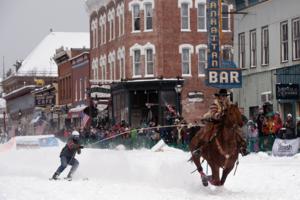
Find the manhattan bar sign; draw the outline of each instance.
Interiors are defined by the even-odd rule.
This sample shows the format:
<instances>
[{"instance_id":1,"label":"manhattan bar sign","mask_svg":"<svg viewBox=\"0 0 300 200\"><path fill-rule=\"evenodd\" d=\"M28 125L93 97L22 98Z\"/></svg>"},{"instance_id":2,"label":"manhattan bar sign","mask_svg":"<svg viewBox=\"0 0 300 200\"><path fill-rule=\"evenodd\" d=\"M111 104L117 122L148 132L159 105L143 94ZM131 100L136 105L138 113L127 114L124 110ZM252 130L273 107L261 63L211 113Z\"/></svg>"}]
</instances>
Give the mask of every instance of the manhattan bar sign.
<instances>
[{"instance_id":1,"label":"manhattan bar sign","mask_svg":"<svg viewBox=\"0 0 300 200\"><path fill-rule=\"evenodd\" d=\"M220 12L221 0L208 0L207 15L208 39L208 63L206 84L211 87L224 88L240 88L242 83L242 76L241 69L236 67L236 65L232 62L228 62L221 61L220 54L220 28L222 25L220 22Z\"/></svg>"},{"instance_id":2,"label":"manhattan bar sign","mask_svg":"<svg viewBox=\"0 0 300 200\"><path fill-rule=\"evenodd\" d=\"M208 56L208 67L211 68L218 68L220 64L219 53L220 42L219 35L220 37L219 28L219 4L218 0L209 0L208 7L207 17L208 17L208 43L209 41L208 49L209 47Z\"/></svg>"}]
</instances>

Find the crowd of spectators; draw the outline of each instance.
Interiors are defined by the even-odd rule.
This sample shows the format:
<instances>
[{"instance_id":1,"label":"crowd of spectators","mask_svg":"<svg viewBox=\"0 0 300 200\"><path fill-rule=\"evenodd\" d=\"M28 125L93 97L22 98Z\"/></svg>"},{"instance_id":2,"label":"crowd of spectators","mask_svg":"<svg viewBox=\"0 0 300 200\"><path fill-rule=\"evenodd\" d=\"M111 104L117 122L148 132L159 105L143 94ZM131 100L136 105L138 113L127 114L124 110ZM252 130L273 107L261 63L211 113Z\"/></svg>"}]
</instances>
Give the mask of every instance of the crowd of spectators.
<instances>
[{"instance_id":1,"label":"crowd of spectators","mask_svg":"<svg viewBox=\"0 0 300 200\"><path fill-rule=\"evenodd\" d=\"M267 103L265 105L261 107L257 116L254 120L249 120L247 123L247 132L246 137L249 151L253 152L264 151L271 151L275 138L286 139L291 139L296 138L299 133L298 126L296 130L296 124L294 119L291 113L288 113L285 122L281 117L279 112L274 112Z\"/></svg>"},{"instance_id":2,"label":"crowd of spectators","mask_svg":"<svg viewBox=\"0 0 300 200\"><path fill-rule=\"evenodd\" d=\"M132 128L124 121L111 127L107 126L91 127L90 129L84 128L78 128L66 129L57 134L65 140L70 136L71 132L75 129L79 131L82 141L86 144L95 144L95 148L101 146L101 143L108 141L112 143L115 141L125 144L130 140L130 144L143 140L144 144L147 143L146 146L152 146L157 143L162 138L166 144L173 146L177 146L181 148L187 149L189 143L194 134L201 128L196 125L197 123L195 120L194 124L187 124L184 120L177 118L179 119L175 119L173 123L163 126L158 125L153 121L149 121L148 123L142 122L139 128ZM144 147L137 144L135 147Z\"/></svg>"}]
</instances>

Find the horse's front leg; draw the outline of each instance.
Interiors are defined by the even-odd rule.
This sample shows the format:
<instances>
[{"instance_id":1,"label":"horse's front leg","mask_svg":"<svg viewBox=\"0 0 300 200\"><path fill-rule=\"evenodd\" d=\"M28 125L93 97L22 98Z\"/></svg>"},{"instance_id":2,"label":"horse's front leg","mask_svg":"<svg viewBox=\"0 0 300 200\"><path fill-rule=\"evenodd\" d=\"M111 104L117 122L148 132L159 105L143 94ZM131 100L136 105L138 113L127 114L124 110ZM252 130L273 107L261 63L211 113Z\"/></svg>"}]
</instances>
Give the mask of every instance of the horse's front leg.
<instances>
[{"instance_id":1,"label":"horse's front leg","mask_svg":"<svg viewBox=\"0 0 300 200\"><path fill-rule=\"evenodd\" d=\"M197 170L199 173L201 177L202 183L204 186L208 186L208 179L204 172L203 173L203 169L201 165L200 159L201 155L200 148L196 144L195 140L192 140L190 146L190 150L192 154L191 160L193 161L197 168Z\"/></svg>"},{"instance_id":2,"label":"horse's front leg","mask_svg":"<svg viewBox=\"0 0 300 200\"><path fill-rule=\"evenodd\" d=\"M221 184L220 180L219 171L219 167L215 165L210 165L211 167L212 172L212 176L210 180L209 179L210 184L217 186L219 186Z\"/></svg>"},{"instance_id":3,"label":"horse's front leg","mask_svg":"<svg viewBox=\"0 0 300 200\"><path fill-rule=\"evenodd\" d=\"M231 165L231 166L224 168L221 179L220 184L220 185L224 185L225 182L228 175L232 170L234 167L234 165Z\"/></svg>"}]
</instances>

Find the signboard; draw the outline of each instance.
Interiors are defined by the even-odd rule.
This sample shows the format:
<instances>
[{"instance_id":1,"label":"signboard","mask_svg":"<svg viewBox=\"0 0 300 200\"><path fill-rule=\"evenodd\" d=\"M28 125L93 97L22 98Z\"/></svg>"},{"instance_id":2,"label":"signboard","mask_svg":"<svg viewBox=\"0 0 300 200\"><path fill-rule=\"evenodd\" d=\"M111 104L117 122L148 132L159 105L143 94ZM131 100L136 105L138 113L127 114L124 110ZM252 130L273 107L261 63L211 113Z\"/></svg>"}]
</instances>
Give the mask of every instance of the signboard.
<instances>
[{"instance_id":1,"label":"signboard","mask_svg":"<svg viewBox=\"0 0 300 200\"><path fill-rule=\"evenodd\" d=\"M299 85L297 84L276 84L276 99L298 99L299 97Z\"/></svg>"},{"instance_id":2,"label":"signboard","mask_svg":"<svg viewBox=\"0 0 300 200\"><path fill-rule=\"evenodd\" d=\"M221 0L208 0L207 13L208 40L208 49L207 53L208 61L208 67L206 71L206 83L208 86L220 88L240 88L242 85L242 76L241 69L236 66L232 61L221 61L220 54L220 27L222 27L220 22L220 18Z\"/></svg>"},{"instance_id":3,"label":"signboard","mask_svg":"<svg viewBox=\"0 0 300 200\"><path fill-rule=\"evenodd\" d=\"M276 138L273 145L272 150L272 154L275 156L291 156L295 155L298 151L299 147L299 138L287 140L280 139Z\"/></svg>"},{"instance_id":4,"label":"signboard","mask_svg":"<svg viewBox=\"0 0 300 200\"><path fill-rule=\"evenodd\" d=\"M188 94L188 98L189 102L203 102L204 98L204 94L205 93L196 91L194 92L189 92Z\"/></svg>"},{"instance_id":5,"label":"signboard","mask_svg":"<svg viewBox=\"0 0 300 200\"><path fill-rule=\"evenodd\" d=\"M91 97L96 99L101 98L110 98L111 96L111 90L109 85L103 85L101 86L92 86L90 92L91 90Z\"/></svg>"},{"instance_id":6,"label":"signboard","mask_svg":"<svg viewBox=\"0 0 300 200\"><path fill-rule=\"evenodd\" d=\"M35 105L38 106L54 105L55 105L55 95L46 93L45 94L37 95L35 95Z\"/></svg>"},{"instance_id":7,"label":"signboard","mask_svg":"<svg viewBox=\"0 0 300 200\"><path fill-rule=\"evenodd\" d=\"M219 54L220 50L220 41L219 16L219 0L208 0L207 14L208 32L208 68L218 68L220 65L220 58Z\"/></svg>"},{"instance_id":8,"label":"signboard","mask_svg":"<svg viewBox=\"0 0 300 200\"><path fill-rule=\"evenodd\" d=\"M207 81L210 86L220 88L240 88L242 84L242 74L241 69L235 68L213 68L215 69L210 69L207 71L208 75L207 77L208 77Z\"/></svg>"}]
</instances>

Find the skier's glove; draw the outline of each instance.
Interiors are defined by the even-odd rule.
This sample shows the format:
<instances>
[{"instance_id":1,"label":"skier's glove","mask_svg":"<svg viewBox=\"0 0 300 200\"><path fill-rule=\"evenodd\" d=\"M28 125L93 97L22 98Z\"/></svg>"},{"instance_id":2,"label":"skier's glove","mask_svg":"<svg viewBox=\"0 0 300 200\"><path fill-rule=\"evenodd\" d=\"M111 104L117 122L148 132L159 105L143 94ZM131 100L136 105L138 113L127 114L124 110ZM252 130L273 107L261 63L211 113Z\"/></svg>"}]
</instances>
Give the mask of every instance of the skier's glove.
<instances>
[{"instance_id":1,"label":"skier's glove","mask_svg":"<svg viewBox=\"0 0 300 200\"><path fill-rule=\"evenodd\" d=\"M79 148L82 149L85 147L82 145L80 145Z\"/></svg>"}]
</instances>

